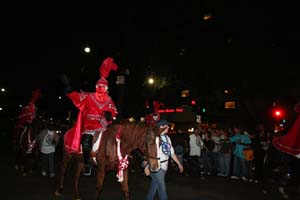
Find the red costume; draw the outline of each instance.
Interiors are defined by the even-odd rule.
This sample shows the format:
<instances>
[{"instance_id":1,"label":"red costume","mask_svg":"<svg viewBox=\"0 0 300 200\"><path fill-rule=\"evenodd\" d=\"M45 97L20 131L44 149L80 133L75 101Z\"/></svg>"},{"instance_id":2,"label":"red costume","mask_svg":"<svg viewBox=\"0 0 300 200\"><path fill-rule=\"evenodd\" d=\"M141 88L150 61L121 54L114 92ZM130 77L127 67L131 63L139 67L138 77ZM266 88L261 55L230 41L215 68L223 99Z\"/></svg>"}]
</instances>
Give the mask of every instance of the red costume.
<instances>
[{"instance_id":1,"label":"red costume","mask_svg":"<svg viewBox=\"0 0 300 200\"><path fill-rule=\"evenodd\" d=\"M295 110L299 115L296 120L294 124L291 129L290 129L286 135L278 137L275 137L272 142L273 145L279 150L288 154L290 154L299 157L300 155L300 102L295 106Z\"/></svg>"},{"instance_id":2,"label":"red costume","mask_svg":"<svg viewBox=\"0 0 300 200\"><path fill-rule=\"evenodd\" d=\"M41 96L41 91L38 89L32 92L32 97L28 105L24 107L18 116L17 119L15 134L16 134L14 139L17 139L15 138L19 136L18 135L24 128L32 123L36 115L36 102Z\"/></svg>"},{"instance_id":3,"label":"red costume","mask_svg":"<svg viewBox=\"0 0 300 200\"><path fill-rule=\"evenodd\" d=\"M118 113L114 103L108 94L107 90L108 86L108 83L106 79L109 74L110 70L117 70L117 65L114 63L112 58L106 58L100 67L100 73L101 77L96 85L96 92L92 93L78 92L74 91L66 95L73 101L75 106L79 109L79 113L74 127L67 131L64 137L65 147L66 151L70 153L81 153L81 138L83 134L90 134L92 135L96 132L101 132L105 131L109 121L106 120L105 115L106 111L111 113L112 117L115 117Z\"/></svg>"},{"instance_id":4,"label":"red costume","mask_svg":"<svg viewBox=\"0 0 300 200\"><path fill-rule=\"evenodd\" d=\"M156 124L160 119L160 115L159 110L160 106L163 106L163 104L157 101L153 101L153 110L154 112L149 115L148 114L145 118L145 123L148 125L152 126L156 126Z\"/></svg>"}]
</instances>

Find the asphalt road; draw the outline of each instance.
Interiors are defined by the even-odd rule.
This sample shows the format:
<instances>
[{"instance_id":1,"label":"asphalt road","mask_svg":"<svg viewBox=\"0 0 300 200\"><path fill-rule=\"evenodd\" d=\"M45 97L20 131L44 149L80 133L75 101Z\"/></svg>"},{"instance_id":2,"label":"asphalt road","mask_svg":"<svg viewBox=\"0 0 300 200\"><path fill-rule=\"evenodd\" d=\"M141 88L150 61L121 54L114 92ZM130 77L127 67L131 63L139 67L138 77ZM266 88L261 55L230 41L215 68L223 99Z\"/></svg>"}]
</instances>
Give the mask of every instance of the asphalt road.
<instances>
[{"instance_id":1,"label":"asphalt road","mask_svg":"<svg viewBox=\"0 0 300 200\"><path fill-rule=\"evenodd\" d=\"M274 189L267 194L262 194L261 183L251 183L240 180L233 180L228 178L212 176L207 176L199 177L188 175L179 174L176 169L170 168L167 173L166 180L168 194L170 200L260 200L271 199L273 200L282 199L274 184ZM56 182L56 178L42 177L39 169L26 176L22 176L21 172L15 171L12 154L8 143L1 141L1 163L0 168L2 173L1 176L2 199L33 200L46 200L55 199L54 194ZM144 200L151 180L148 176L147 178L138 167L135 172L130 172L129 183L131 200ZM120 185L117 181L115 176L115 172L108 172L104 184L104 188L101 199L108 200L122 200L123 196ZM91 200L95 199L95 184L96 180L95 175L88 177L82 176L80 180L80 189L82 200ZM63 195L56 199L60 200L69 200L73 199L73 167L71 164L70 169L65 178L65 186ZM299 199L292 190L295 188L291 188L291 200Z\"/></svg>"}]
</instances>

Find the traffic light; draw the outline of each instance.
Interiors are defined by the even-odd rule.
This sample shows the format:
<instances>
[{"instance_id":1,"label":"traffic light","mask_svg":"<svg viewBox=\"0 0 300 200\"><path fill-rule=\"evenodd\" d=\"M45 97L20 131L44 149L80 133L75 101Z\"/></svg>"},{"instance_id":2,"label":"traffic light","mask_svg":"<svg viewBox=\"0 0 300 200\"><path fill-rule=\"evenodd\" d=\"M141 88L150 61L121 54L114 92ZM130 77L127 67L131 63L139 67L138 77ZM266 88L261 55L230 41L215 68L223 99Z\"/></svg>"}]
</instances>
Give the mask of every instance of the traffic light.
<instances>
[{"instance_id":1,"label":"traffic light","mask_svg":"<svg viewBox=\"0 0 300 200\"><path fill-rule=\"evenodd\" d=\"M206 111L206 109L204 108L202 108L202 113L205 113Z\"/></svg>"},{"instance_id":2,"label":"traffic light","mask_svg":"<svg viewBox=\"0 0 300 200\"><path fill-rule=\"evenodd\" d=\"M194 101L193 99L191 102L191 106L192 104L194 106L196 103L195 99Z\"/></svg>"},{"instance_id":3,"label":"traffic light","mask_svg":"<svg viewBox=\"0 0 300 200\"><path fill-rule=\"evenodd\" d=\"M284 114L282 109L278 108L277 108L273 110L273 117L277 119L279 119L283 118Z\"/></svg>"}]
</instances>

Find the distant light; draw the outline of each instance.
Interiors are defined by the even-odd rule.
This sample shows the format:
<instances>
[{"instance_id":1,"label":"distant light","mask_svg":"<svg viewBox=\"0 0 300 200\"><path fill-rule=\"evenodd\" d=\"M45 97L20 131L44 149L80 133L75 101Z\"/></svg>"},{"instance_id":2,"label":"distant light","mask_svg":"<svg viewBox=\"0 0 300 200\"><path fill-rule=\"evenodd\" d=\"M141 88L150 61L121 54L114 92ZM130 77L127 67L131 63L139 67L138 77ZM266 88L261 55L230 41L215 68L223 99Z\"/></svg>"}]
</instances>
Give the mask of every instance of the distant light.
<instances>
[{"instance_id":1,"label":"distant light","mask_svg":"<svg viewBox=\"0 0 300 200\"><path fill-rule=\"evenodd\" d=\"M195 105L196 103L195 99L194 101L193 99L191 102L192 105Z\"/></svg>"},{"instance_id":2,"label":"distant light","mask_svg":"<svg viewBox=\"0 0 300 200\"><path fill-rule=\"evenodd\" d=\"M286 119L283 119L282 122L285 123L286 123Z\"/></svg>"},{"instance_id":3,"label":"distant light","mask_svg":"<svg viewBox=\"0 0 300 200\"><path fill-rule=\"evenodd\" d=\"M1 112L3 110L1 106L0 109Z\"/></svg>"},{"instance_id":4,"label":"distant light","mask_svg":"<svg viewBox=\"0 0 300 200\"><path fill-rule=\"evenodd\" d=\"M206 20L204 21L211 19L213 17L211 13L206 13L205 15L204 13L203 20Z\"/></svg>"},{"instance_id":5,"label":"distant light","mask_svg":"<svg viewBox=\"0 0 300 200\"><path fill-rule=\"evenodd\" d=\"M87 53L91 53L89 52L91 51L89 47L85 47L84 51Z\"/></svg>"},{"instance_id":6,"label":"distant light","mask_svg":"<svg viewBox=\"0 0 300 200\"><path fill-rule=\"evenodd\" d=\"M189 96L189 90L182 90L181 93L181 97L183 97L184 98Z\"/></svg>"},{"instance_id":7,"label":"distant light","mask_svg":"<svg viewBox=\"0 0 300 200\"><path fill-rule=\"evenodd\" d=\"M20 103L19 107L21 108L22 106Z\"/></svg>"},{"instance_id":8,"label":"distant light","mask_svg":"<svg viewBox=\"0 0 300 200\"><path fill-rule=\"evenodd\" d=\"M134 122L136 120L132 117L131 116L128 120L130 121L128 122Z\"/></svg>"},{"instance_id":9,"label":"distant light","mask_svg":"<svg viewBox=\"0 0 300 200\"><path fill-rule=\"evenodd\" d=\"M202 112L205 113L206 111L205 107L204 109L203 107Z\"/></svg>"},{"instance_id":10,"label":"distant light","mask_svg":"<svg viewBox=\"0 0 300 200\"><path fill-rule=\"evenodd\" d=\"M189 127L188 132L192 133L190 132L194 132L194 128L190 128Z\"/></svg>"},{"instance_id":11,"label":"distant light","mask_svg":"<svg viewBox=\"0 0 300 200\"><path fill-rule=\"evenodd\" d=\"M230 92L228 90L224 90L224 93L227 94Z\"/></svg>"},{"instance_id":12,"label":"distant light","mask_svg":"<svg viewBox=\"0 0 300 200\"><path fill-rule=\"evenodd\" d=\"M154 82L154 79L152 78L148 78L148 82L151 86Z\"/></svg>"},{"instance_id":13,"label":"distant light","mask_svg":"<svg viewBox=\"0 0 300 200\"><path fill-rule=\"evenodd\" d=\"M68 121L71 119L67 118L65 119Z\"/></svg>"},{"instance_id":14,"label":"distant light","mask_svg":"<svg viewBox=\"0 0 300 200\"><path fill-rule=\"evenodd\" d=\"M59 96L58 99L61 99L63 97Z\"/></svg>"},{"instance_id":15,"label":"distant light","mask_svg":"<svg viewBox=\"0 0 300 200\"><path fill-rule=\"evenodd\" d=\"M235 109L236 108L236 104L235 101L227 101L229 102L225 102L224 107L226 109Z\"/></svg>"},{"instance_id":16,"label":"distant light","mask_svg":"<svg viewBox=\"0 0 300 200\"><path fill-rule=\"evenodd\" d=\"M5 92L5 88L1 88L1 92Z\"/></svg>"}]
</instances>

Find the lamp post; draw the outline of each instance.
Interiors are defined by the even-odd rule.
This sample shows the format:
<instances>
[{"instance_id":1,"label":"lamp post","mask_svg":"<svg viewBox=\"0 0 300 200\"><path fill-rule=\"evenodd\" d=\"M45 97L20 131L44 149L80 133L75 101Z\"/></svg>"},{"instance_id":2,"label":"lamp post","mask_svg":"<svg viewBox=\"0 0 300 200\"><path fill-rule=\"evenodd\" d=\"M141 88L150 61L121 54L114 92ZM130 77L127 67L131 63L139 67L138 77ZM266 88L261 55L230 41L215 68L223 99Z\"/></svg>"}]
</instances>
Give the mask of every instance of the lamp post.
<instances>
[{"instance_id":1,"label":"lamp post","mask_svg":"<svg viewBox=\"0 0 300 200\"><path fill-rule=\"evenodd\" d=\"M145 106L147 110L150 108L150 104L152 100L153 87L155 83L155 78L154 80L153 76L149 76L146 81L147 81L147 86L148 90L147 88L148 91L146 97L146 101Z\"/></svg>"}]
</instances>

